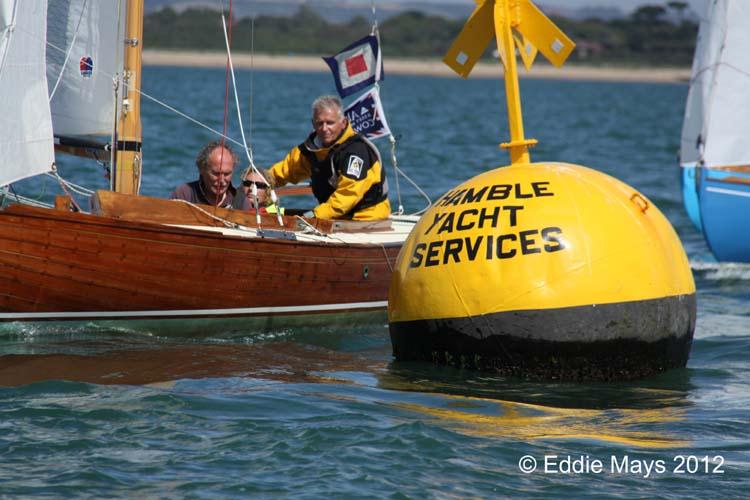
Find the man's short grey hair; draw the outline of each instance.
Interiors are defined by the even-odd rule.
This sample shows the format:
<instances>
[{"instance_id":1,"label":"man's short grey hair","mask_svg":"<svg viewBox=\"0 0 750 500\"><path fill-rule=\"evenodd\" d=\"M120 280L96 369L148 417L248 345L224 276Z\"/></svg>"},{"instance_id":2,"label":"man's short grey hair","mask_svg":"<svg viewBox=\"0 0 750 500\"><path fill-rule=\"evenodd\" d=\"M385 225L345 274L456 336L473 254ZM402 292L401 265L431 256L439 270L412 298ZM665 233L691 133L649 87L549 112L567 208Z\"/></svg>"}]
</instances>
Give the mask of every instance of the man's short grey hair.
<instances>
[{"instance_id":1,"label":"man's short grey hair","mask_svg":"<svg viewBox=\"0 0 750 500\"><path fill-rule=\"evenodd\" d=\"M312 104L312 115L314 116L323 110L333 110L337 112L339 118L344 118L343 107L343 103L339 97L332 95L324 95L315 99Z\"/></svg>"},{"instance_id":2,"label":"man's short grey hair","mask_svg":"<svg viewBox=\"0 0 750 500\"><path fill-rule=\"evenodd\" d=\"M228 144L220 140L216 140L208 143L201 149L196 158L196 165L201 172L208 170L208 158L215 149L223 147L231 155L233 167L237 166L239 160L236 154Z\"/></svg>"}]
</instances>

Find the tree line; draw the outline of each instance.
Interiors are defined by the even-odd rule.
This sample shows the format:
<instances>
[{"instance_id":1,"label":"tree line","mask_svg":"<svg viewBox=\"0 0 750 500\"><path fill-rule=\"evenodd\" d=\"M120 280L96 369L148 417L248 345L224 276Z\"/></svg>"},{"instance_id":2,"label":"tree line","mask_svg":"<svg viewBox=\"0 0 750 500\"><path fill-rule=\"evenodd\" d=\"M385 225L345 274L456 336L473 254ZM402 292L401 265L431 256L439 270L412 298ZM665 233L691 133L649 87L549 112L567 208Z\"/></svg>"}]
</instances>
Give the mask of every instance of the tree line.
<instances>
[{"instance_id":1,"label":"tree line","mask_svg":"<svg viewBox=\"0 0 750 500\"><path fill-rule=\"evenodd\" d=\"M610 20L590 19L579 21L553 16L552 20L577 43L577 48L571 60L595 64L613 63L676 66L689 65L692 60L698 25L686 11L687 3L674 1L666 7L649 5L641 6L628 17ZM232 20L232 51L283 54L331 55L352 42L370 33L372 23L363 17L356 17L345 23L331 23L311 8L303 6L291 17L262 16ZM222 51L225 47L219 11L192 7L179 13L169 7L145 16L144 23L144 41L147 48ZM454 20L413 11L409 11L384 20L378 25L385 57L442 57L466 20Z\"/></svg>"}]
</instances>

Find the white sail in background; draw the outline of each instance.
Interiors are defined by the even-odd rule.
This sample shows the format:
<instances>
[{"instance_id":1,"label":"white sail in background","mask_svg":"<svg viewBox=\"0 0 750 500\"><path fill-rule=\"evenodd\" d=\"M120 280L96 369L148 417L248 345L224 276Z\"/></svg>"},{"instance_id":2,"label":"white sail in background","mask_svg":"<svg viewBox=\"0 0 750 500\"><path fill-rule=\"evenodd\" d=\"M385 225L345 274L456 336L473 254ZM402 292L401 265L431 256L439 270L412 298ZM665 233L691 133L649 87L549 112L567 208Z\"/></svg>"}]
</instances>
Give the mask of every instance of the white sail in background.
<instances>
[{"instance_id":1,"label":"white sail in background","mask_svg":"<svg viewBox=\"0 0 750 500\"><path fill-rule=\"evenodd\" d=\"M115 112L115 92L113 86L113 76L122 72L123 35L120 18L122 0L49 0L48 21L47 75L55 134L60 136L79 135L110 135L113 128Z\"/></svg>"},{"instance_id":2,"label":"white sail in background","mask_svg":"<svg viewBox=\"0 0 750 500\"><path fill-rule=\"evenodd\" d=\"M701 22L682 132L680 161L682 166L690 167L700 163L708 167L750 165L750 148L747 143L750 129L750 49L750 3L746 0L710 0L706 17Z\"/></svg>"},{"instance_id":3,"label":"white sail in background","mask_svg":"<svg viewBox=\"0 0 750 500\"><path fill-rule=\"evenodd\" d=\"M53 137L48 97L48 90L45 70L46 28L46 16L47 0L0 0L0 185L5 185L27 177L50 171L54 161Z\"/></svg>"}]
</instances>

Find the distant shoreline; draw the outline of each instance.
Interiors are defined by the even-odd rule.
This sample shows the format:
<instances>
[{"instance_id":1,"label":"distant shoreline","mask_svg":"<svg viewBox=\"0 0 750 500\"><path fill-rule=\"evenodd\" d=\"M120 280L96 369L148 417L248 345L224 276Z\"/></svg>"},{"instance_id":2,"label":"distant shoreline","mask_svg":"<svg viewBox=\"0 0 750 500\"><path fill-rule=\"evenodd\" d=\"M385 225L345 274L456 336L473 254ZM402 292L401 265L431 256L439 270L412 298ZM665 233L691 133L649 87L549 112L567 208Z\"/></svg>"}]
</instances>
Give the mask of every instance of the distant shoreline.
<instances>
[{"instance_id":1,"label":"distant shoreline","mask_svg":"<svg viewBox=\"0 0 750 500\"><path fill-rule=\"evenodd\" d=\"M568 64L557 69L547 64L536 64L529 73L523 68L519 73L524 78L537 78L567 80L671 83L688 81L691 75L691 68L661 68L598 66L584 66ZM250 68L289 71L329 71L327 66L320 57L310 56L284 56L260 54L251 55L243 53L233 54L233 65L237 68ZM226 54L217 52L146 50L143 53L143 64L155 66L210 67L224 67L226 62ZM384 70L386 74L418 75L447 77L456 75L439 60L389 58L384 60ZM494 77L499 78L502 74L500 64L478 63L472 73L472 77Z\"/></svg>"}]
</instances>

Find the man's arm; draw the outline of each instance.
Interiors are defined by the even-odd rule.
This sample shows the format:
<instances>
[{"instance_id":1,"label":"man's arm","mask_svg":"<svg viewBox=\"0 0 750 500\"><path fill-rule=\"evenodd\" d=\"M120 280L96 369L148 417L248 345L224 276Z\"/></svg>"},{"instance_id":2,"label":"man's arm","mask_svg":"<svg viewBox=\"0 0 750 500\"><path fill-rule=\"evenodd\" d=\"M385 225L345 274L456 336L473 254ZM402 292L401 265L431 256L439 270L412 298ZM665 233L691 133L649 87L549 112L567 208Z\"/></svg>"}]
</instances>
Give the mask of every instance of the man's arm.
<instances>
[{"instance_id":1,"label":"man's arm","mask_svg":"<svg viewBox=\"0 0 750 500\"><path fill-rule=\"evenodd\" d=\"M314 209L314 213L317 218L330 219L339 218L349 213L371 187L380 181L382 173L380 164L377 160L371 165L370 155L366 145L360 144L353 148L340 159L343 163L340 167L337 187L335 191L326 202L319 205Z\"/></svg>"},{"instance_id":2,"label":"man's arm","mask_svg":"<svg viewBox=\"0 0 750 500\"><path fill-rule=\"evenodd\" d=\"M268 171L270 175L271 179L267 179L276 186L282 186L288 183L296 183L311 177L311 166L308 160L304 157L299 146L292 149L283 160L272 166Z\"/></svg>"}]
</instances>

